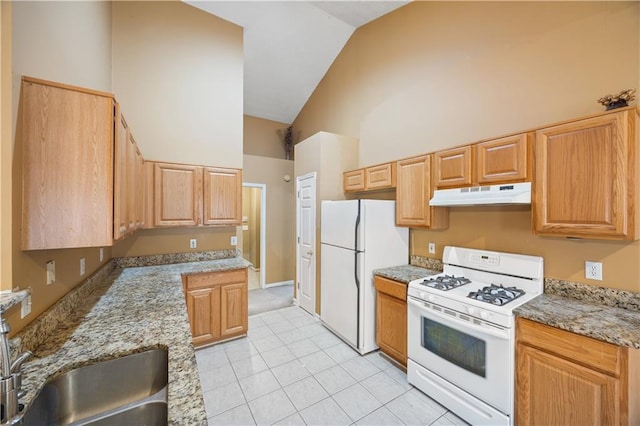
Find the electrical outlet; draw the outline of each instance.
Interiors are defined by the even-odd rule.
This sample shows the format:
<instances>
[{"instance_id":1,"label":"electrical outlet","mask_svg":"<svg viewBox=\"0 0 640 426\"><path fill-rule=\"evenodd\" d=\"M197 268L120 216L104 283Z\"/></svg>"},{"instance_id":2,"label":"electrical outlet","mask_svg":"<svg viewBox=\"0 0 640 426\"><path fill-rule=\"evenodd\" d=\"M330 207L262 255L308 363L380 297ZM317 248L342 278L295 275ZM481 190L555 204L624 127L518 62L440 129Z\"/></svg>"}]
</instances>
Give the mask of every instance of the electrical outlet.
<instances>
[{"instance_id":1,"label":"electrical outlet","mask_svg":"<svg viewBox=\"0 0 640 426\"><path fill-rule=\"evenodd\" d=\"M103 262L104 258L104 248L100 248L99 251L99 261L102 262Z\"/></svg>"},{"instance_id":2,"label":"electrical outlet","mask_svg":"<svg viewBox=\"0 0 640 426\"><path fill-rule=\"evenodd\" d=\"M31 309L32 305L31 300L31 295L29 295L24 299L22 300L21 305L21 319L24 318L31 313Z\"/></svg>"},{"instance_id":3,"label":"electrical outlet","mask_svg":"<svg viewBox=\"0 0 640 426\"><path fill-rule=\"evenodd\" d=\"M190 248L192 248L192 249L197 247L197 240L195 239L190 239Z\"/></svg>"},{"instance_id":4,"label":"electrical outlet","mask_svg":"<svg viewBox=\"0 0 640 426\"><path fill-rule=\"evenodd\" d=\"M80 258L80 276L82 276L84 275L86 271L85 266L86 268L85 260L84 256L83 258Z\"/></svg>"},{"instance_id":5,"label":"electrical outlet","mask_svg":"<svg viewBox=\"0 0 640 426\"><path fill-rule=\"evenodd\" d=\"M237 236L231 236L230 240L230 244L233 246L236 246L237 244Z\"/></svg>"},{"instance_id":6,"label":"electrical outlet","mask_svg":"<svg viewBox=\"0 0 640 426\"><path fill-rule=\"evenodd\" d=\"M602 262L598 262L586 261L585 264L585 278L595 280L603 280Z\"/></svg>"},{"instance_id":7,"label":"electrical outlet","mask_svg":"<svg viewBox=\"0 0 640 426\"><path fill-rule=\"evenodd\" d=\"M435 243L429 243L428 246L428 252L431 254L435 254L436 250Z\"/></svg>"},{"instance_id":8,"label":"electrical outlet","mask_svg":"<svg viewBox=\"0 0 640 426\"><path fill-rule=\"evenodd\" d=\"M56 261L52 260L47 262L46 267L46 284L49 285L54 283L56 278L55 277L55 262Z\"/></svg>"}]
</instances>

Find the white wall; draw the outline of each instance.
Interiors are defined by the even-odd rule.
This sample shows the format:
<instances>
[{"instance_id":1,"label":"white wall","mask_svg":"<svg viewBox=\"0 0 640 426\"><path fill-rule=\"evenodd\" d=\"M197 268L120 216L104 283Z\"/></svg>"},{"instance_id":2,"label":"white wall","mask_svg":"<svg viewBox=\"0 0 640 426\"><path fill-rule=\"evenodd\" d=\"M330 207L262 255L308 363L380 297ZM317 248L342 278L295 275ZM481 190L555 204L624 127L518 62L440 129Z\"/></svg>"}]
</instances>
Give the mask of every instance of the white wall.
<instances>
[{"instance_id":1,"label":"white wall","mask_svg":"<svg viewBox=\"0 0 640 426\"><path fill-rule=\"evenodd\" d=\"M128 123L145 159L241 168L243 148L243 67L242 28L181 2L113 2L113 87Z\"/></svg>"}]
</instances>

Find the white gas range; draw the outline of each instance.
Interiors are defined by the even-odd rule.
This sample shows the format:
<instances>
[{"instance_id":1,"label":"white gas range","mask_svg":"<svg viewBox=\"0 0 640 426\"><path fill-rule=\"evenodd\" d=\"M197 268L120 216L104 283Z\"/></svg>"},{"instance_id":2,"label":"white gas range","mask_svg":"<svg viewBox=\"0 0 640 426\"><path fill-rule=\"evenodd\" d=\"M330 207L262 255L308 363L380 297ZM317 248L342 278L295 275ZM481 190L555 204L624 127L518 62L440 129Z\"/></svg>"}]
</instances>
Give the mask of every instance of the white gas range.
<instances>
[{"instance_id":1,"label":"white gas range","mask_svg":"<svg viewBox=\"0 0 640 426\"><path fill-rule=\"evenodd\" d=\"M539 257L447 246L443 251L443 273L410 282L408 290L408 381L473 425L513 425L515 331L513 309L541 294L543 290L543 259Z\"/></svg>"}]
</instances>

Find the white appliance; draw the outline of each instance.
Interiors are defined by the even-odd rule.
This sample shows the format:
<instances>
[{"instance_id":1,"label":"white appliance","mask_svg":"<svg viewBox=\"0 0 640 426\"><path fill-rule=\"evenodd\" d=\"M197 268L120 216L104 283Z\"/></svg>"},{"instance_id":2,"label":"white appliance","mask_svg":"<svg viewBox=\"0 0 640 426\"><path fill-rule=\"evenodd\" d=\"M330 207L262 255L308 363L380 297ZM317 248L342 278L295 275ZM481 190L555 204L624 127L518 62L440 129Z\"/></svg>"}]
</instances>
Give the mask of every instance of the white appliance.
<instances>
[{"instance_id":1,"label":"white appliance","mask_svg":"<svg viewBox=\"0 0 640 426\"><path fill-rule=\"evenodd\" d=\"M378 348L375 338L375 292L372 270L408 263L408 228L395 227L395 202L383 200L344 200L342 201L321 201L321 310L320 318L324 325L362 354L370 352Z\"/></svg>"},{"instance_id":2,"label":"white appliance","mask_svg":"<svg viewBox=\"0 0 640 426\"><path fill-rule=\"evenodd\" d=\"M543 293L543 259L539 257L447 246L443 251L444 273L409 282L408 291L408 381L425 393L473 425L513 425L515 331L513 309Z\"/></svg>"},{"instance_id":3,"label":"white appliance","mask_svg":"<svg viewBox=\"0 0 640 426\"><path fill-rule=\"evenodd\" d=\"M492 205L525 204L531 204L531 182L524 182L520 183L491 185L439 190L435 190L432 198L428 203L432 206L459 206Z\"/></svg>"}]
</instances>

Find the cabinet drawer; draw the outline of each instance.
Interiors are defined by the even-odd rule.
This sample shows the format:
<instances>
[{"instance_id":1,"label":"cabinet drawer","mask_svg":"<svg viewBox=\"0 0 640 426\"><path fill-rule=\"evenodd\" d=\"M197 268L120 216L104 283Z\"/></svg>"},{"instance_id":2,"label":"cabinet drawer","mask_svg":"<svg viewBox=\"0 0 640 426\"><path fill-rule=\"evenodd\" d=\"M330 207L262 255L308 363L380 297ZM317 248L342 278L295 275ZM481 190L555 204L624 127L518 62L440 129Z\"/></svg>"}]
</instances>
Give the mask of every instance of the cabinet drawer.
<instances>
[{"instance_id":1,"label":"cabinet drawer","mask_svg":"<svg viewBox=\"0 0 640 426\"><path fill-rule=\"evenodd\" d=\"M375 287L378 292L384 293L401 300L406 301L407 297L407 285L396 281L381 277L376 276L374 280Z\"/></svg>"},{"instance_id":2,"label":"cabinet drawer","mask_svg":"<svg viewBox=\"0 0 640 426\"><path fill-rule=\"evenodd\" d=\"M205 287L209 287L222 284L238 282L244 282L246 279L246 269L238 269L240 270L235 270L196 274L186 276L186 286L187 290L191 290Z\"/></svg>"},{"instance_id":3,"label":"cabinet drawer","mask_svg":"<svg viewBox=\"0 0 640 426\"><path fill-rule=\"evenodd\" d=\"M365 189L364 174L364 169L358 169L360 170L351 171L343 173L343 189L345 192L352 191L361 191Z\"/></svg>"},{"instance_id":4,"label":"cabinet drawer","mask_svg":"<svg viewBox=\"0 0 640 426\"><path fill-rule=\"evenodd\" d=\"M519 343L527 344L557 355L572 361L610 374L617 377L621 374L622 355L620 347L588 337L562 330L522 318L518 318L517 323L516 338Z\"/></svg>"}]
</instances>

